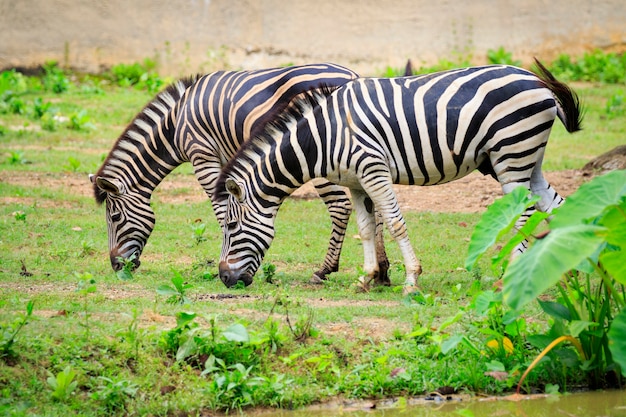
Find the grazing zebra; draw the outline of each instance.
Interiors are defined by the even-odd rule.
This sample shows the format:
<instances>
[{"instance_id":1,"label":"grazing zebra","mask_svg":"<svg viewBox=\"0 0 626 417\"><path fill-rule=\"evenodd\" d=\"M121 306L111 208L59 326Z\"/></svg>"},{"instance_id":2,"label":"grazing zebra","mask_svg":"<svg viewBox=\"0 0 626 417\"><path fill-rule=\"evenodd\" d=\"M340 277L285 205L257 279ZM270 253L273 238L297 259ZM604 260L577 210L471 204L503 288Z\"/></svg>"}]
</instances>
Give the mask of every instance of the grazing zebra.
<instances>
[{"instance_id":1,"label":"grazing zebra","mask_svg":"<svg viewBox=\"0 0 626 417\"><path fill-rule=\"evenodd\" d=\"M545 148L554 119L558 117L570 133L579 130L582 118L578 98L567 86L559 82L537 60L538 74L510 66L484 66L453 70L425 75L387 79L363 78L352 81L336 89L330 94L310 94L276 124L270 125L264 134L245 144L223 170L216 186L216 201L227 206L225 233L219 267L222 281L231 286L239 280L250 282L274 236L274 218L283 200L304 182L318 176L350 189L364 252L365 284L376 272L373 237L374 224L373 207L379 210L391 235L396 239L403 255L406 271L405 292L413 291L422 267L412 248L392 184L417 185L437 185L460 178L477 169L499 181L505 194L521 184L541 198L535 207L547 213L564 201L542 176L541 166Z\"/></svg>"},{"instance_id":2,"label":"grazing zebra","mask_svg":"<svg viewBox=\"0 0 626 417\"><path fill-rule=\"evenodd\" d=\"M225 209L212 198L216 180L222 167L254 132L260 132L270 119L287 108L294 97L326 85L338 86L356 77L355 73L343 67L332 64L319 64L253 71L220 71L200 77L194 77L178 81L162 92L139 113L118 139L98 172L90 177L98 204L106 201L106 218L108 227L110 262L114 270L121 270L125 263L131 260L136 268L140 263L139 258L155 224L155 216L150 204L151 195L160 182L175 168L185 162L191 162L198 180L211 200L220 224ZM325 279L327 274L338 269L339 256L352 206L343 188L320 180L314 185L329 209L332 222L332 231L327 254L321 269L314 274L314 278ZM379 252L382 265L388 265L384 248ZM386 281L386 271L379 276L382 283Z\"/></svg>"}]
</instances>

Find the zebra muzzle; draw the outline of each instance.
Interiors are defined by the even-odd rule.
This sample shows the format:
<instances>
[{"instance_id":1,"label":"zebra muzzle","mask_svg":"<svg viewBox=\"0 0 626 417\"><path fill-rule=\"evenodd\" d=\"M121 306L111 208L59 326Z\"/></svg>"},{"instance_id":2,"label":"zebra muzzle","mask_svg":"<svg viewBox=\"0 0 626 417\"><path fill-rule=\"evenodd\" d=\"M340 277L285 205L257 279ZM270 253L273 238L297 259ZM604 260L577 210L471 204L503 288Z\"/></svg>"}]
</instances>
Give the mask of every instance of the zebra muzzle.
<instances>
[{"instance_id":1,"label":"zebra muzzle","mask_svg":"<svg viewBox=\"0 0 626 417\"><path fill-rule=\"evenodd\" d=\"M227 262L223 261L219 263L219 275L221 280L226 287L230 288L235 286L239 281L243 282L245 286L250 285L253 281L253 275L246 271L244 273L240 270L232 270Z\"/></svg>"},{"instance_id":2,"label":"zebra muzzle","mask_svg":"<svg viewBox=\"0 0 626 417\"><path fill-rule=\"evenodd\" d=\"M129 262L132 263L131 268L133 270L138 268L141 263L139 259L139 251L135 252L131 257L125 258L117 253L112 251L110 254L110 260L112 268L116 272L121 270L129 264Z\"/></svg>"}]
</instances>

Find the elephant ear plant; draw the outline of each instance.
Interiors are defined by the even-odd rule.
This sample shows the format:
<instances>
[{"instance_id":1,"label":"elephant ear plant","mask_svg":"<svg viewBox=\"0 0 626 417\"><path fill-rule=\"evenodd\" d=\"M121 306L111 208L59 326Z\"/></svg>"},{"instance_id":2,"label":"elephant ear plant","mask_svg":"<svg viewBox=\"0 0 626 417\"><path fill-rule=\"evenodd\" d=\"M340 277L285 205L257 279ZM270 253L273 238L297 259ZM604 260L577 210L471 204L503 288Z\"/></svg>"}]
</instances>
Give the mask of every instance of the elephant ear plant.
<instances>
[{"instance_id":1,"label":"elephant ear plant","mask_svg":"<svg viewBox=\"0 0 626 417\"><path fill-rule=\"evenodd\" d=\"M562 206L554 211L547 230L539 232L538 226L549 216L539 212L534 213L525 226L509 239L492 259L492 267L502 267L503 302L520 315L525 307L548 289L553 289L554 301L538 301L541 308L550 318L551 327L547 333L527 338L537 347L544 350L540 357L559 343L567 341L577 348L579 359L575 365L584 372L591 387L606 386L608 373L616 374L618 382L626 373L626 310L625 306L626 260L626 170L619 170L597 177L581 186ZM479 257L510 231L521 213L535 202L522 187L491 204L476 226L470 244L465 266L468 270L474 267ZM510 251L525 238L531 242L528 250L509 262Z\"/></svg>"}]
</instances>

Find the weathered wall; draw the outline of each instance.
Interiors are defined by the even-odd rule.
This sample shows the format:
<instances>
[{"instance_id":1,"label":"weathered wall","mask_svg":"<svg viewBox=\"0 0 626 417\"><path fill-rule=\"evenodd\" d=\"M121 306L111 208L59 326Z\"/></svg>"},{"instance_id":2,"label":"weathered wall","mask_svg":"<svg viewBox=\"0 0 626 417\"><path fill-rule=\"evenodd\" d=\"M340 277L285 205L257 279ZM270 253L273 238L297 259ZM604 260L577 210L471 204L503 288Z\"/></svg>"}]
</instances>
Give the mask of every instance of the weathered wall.
<instances>
[{"instance_id":1,"label":"weathered wall","mask_svg":"<svg viewBox=\"0 0 626 417\"><path fill-rule=\"evenodd\" d=\"M402 67L409 57L417 65L471 53L475 63L484 63L487 50L502 46L527 64L534 55L548 62L560 53L579 55L595 48L623 52L626 48L626 0L587 1L579 0L477 0L473 1L429 0L291 0L0 0L0 68L37 66L49 59L80 70L93 71L119 63L139 62L146 58L156 59L163 74L180 75L226 68L256 68L293 63L332 61L348 66L366 75L376 74L387 66Z\"/></svg>"}]
</instances>

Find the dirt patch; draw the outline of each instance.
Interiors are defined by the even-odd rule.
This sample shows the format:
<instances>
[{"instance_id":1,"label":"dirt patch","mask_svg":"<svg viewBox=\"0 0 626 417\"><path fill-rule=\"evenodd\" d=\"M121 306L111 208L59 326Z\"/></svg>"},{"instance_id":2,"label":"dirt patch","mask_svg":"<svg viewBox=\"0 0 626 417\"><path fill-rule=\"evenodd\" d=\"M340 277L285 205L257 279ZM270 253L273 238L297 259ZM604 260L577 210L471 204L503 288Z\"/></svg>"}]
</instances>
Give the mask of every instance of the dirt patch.
<instances>
[{"instance_id":1,"label":"dirt patch","mask_svg":"<svg viewBox=\"0 0 626 417\"><path fill-rule=\"evenodd\" d=\"M456 212L474 213L482 211L502 194L499 184L490 177L486 177L477 172L475 172L463 178L446 184L426 187L406 186L394 186L401 209L407 211ZM9 172L0 173L0 182L17 186L46 188L53 190L57 189L65 194L69 192L84 197L93 196L93 189L87 175L83 173L45 174L30 172ZM185 176L177 175L166 178L157 188L153 196L161 202L171 204L178 204L202 202L209 200L193 176ZM545 173L545 177L562 196L566 197L575 191L581 184L589 179L589 174L576 170L561 171ZM293 194L291 198L310 199L317 198L317 194L311 183L307 183ZM0 204L6 205L14 203L31 204L29 198L5 197L0 200ZM67 203L50 201L40 202L48 206L56 204L63 205Z\"/></svg>"}]
</instances>

